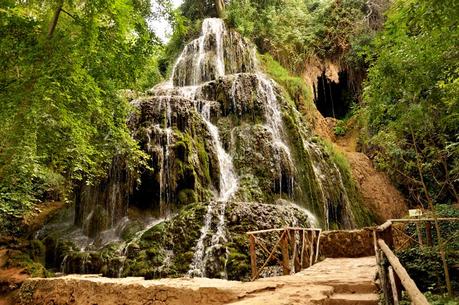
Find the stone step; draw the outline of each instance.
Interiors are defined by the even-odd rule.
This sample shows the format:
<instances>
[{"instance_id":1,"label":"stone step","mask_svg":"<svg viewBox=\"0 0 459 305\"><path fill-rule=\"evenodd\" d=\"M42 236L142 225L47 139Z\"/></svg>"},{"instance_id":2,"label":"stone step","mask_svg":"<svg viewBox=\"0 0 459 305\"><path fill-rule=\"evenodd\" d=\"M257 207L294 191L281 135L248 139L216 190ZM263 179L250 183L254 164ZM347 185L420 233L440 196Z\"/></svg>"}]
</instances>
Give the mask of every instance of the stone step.
<instances>
[{"instance_id":1,"label":"stone step","mask_svg":"<svg viewBox=\"0 0 459 305\"><path fill-rule=\"evenodd\" d=\"M377 288L374 282L368 281L367 282L345 283L328 283L334 288L334 292L337 294L357 294L355 293L364 294L369 294L377 292Z\"/></svg>"},{"instance_id":2,"label":"stone step","mask_svg":"<svg viewBox=\"0 0 459 305\"><path fill-rule=\"evenodd\" d=\"M328 305L378 305L379 300L379 296L374 293L357 293L353 294L347 293L338 293L332 295L325 304Z\"/></svg>"}]
</instances>

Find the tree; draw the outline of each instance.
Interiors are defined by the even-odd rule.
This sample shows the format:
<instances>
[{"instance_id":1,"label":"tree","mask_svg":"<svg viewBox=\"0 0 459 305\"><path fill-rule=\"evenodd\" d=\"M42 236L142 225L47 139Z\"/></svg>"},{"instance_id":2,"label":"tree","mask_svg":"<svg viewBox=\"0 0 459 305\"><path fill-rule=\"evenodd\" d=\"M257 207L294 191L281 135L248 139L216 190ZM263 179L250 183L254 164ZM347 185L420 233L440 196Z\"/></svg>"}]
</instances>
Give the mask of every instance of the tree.
<instances>
[{"instance_id":1,"label":"tree","mask_svg":"<svg viewBox=\"0 0 459 305\"><path fill-rule=\"evenodd\" d=\"M369 71L369 76L365 90L365 101L367 105L369 133L369 145L376 163L391 176L414 202L419 202L425 199L422 186L411 178L418 176L417 159L422 163L422 174L431 196L435 202L459 202L458 190L459 182L459 102L456 97L459 81L459 65L457 61L457 44L459 32L454 25L459 5L455 4L450 6L442 2L423 0L418 3L397 1L391 10L383 32L379 35L371 52L377 55ZM414 148L414 139L417 143L417 153Z\"/></svg>"},{"instance_id":2,"label":"tree","mask_svg":"<svg viewBox=\"0 0 459 305\"><path fill-rule=\"evenodd\" d=\"M395 2L388 14L388 19L382 32L375 41L374 47L370 50L376 54L369 75L365 90L365 101L367 105L369 134L368 145L376 163L392 177L411 199L413 203L429 207L434 217L447 290L452 294L445 249L437 219L436 204L458 202L459 170L459 101L457 97L459 81L458 45L459 31L456 27L459 4L430 0L406 1L399 0Z\"/></svg>"},{"instance_id":3,"label":"tree","mask_svg":"<svg viewBox=\"0 0 459 305\"><path fill-rule=\"evenodd\" d=\"M149 1L120 0L114 1L23 1L5 0L0 9L0 66L2 70L0 77L0 167L0 218L12 216L19 216L38 200L64 200L71 192L74 182L90 183L105 175L106 170L114 154L122 154L134 164L141 156L136 144L131 138L125 122L130 109L126 99L120 95L120 89L139 88L141 81L146 83L145 74L150 78L150 86L160 79L155 66L145 67L156 54L160 44L154 35L148 29L146 19L151 15Z\"/></svg>"}]
</instances>

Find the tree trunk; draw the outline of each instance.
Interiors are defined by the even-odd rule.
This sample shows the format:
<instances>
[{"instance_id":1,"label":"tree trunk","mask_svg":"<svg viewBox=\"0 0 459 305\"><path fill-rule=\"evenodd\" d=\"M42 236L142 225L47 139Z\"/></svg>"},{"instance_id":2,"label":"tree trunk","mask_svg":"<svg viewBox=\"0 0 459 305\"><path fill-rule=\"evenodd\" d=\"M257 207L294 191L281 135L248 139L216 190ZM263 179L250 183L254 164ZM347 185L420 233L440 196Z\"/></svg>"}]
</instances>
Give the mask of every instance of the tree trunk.
<instances>
[{"instance_id":1,"label":"tree trunk","mask_svg":"<svg viewBox=\"0 0 459 305\"><path fill-rule=\"evenodd\" d=\"M223 18L225 9L225 4L224 0L215 0L215 4L217 13L217 17L219 18Z\"/></svg>"},{"instance_id":2,"label":"tree trunk","mask_svg":"<svg viewBox=\"0 0 459 305\"><path fill-rule=\"evenodd\" d=\"M411 125L410 130L416 155L416 164L421 184L427 200L428 204L433 216L435 229L437 234L438 244L440 255L442 262L445 275L445 280L448 293L449 296L453 296L451 281L449 273L445 248L445 243L444 245L443 240L437 214L432 197L430 196L428 188L424 180L422 169L422 166L420 158L420 152L419 152L415 136Z\"/></svg>"},{"instance_id":3,"label":"tree trunk","mask_svg":"<svg viewBox=\"0 0 459 305\"><path fill-rule=\"evenodd\" d=\"M64 0L60 1L54 13L53 19L52 20L49 26L48 33L48 39L51 39L53 35L58 22L59 17L62 10L63 5L63 1Z\"/></svg>"}]
</instances>

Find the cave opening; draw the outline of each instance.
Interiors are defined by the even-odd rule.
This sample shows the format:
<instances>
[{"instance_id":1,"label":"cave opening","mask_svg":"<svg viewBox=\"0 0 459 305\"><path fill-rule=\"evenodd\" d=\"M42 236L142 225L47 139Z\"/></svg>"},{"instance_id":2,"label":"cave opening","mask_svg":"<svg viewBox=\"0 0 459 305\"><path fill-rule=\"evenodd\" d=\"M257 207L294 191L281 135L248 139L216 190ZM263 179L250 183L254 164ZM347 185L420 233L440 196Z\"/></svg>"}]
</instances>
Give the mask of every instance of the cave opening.
<instances>
[{"instance_id":1,"label":"cave opening","mask_svg":"<svg viewBox=\"0 0 459 305\"><path fill-rule=\"evenodd\" d=\"M314 87L314 101L319 112L325 117L332 117L338 119L344 119L350 110L355 96L355 91L351 88L347 71L342 71L338 74L340 82L336 83L328 78L324 72L318 78L317 83Z\"/></svg>"}]
</instances>

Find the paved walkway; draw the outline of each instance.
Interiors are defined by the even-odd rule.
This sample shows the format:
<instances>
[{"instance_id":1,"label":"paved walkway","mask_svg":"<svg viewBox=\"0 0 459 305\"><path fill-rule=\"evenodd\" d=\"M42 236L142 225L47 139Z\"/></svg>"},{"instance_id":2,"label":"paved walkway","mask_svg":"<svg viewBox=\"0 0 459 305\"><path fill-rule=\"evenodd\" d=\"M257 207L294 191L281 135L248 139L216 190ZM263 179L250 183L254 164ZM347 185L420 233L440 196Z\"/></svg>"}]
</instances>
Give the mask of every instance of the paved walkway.
<instances>
[{"instance_id":1,"label":"paved walkway","mask_svg":"<svg viewBox=\"0 0 459 305\"><path fill-rule=\"evenodd\" d=\"M20 292L22 304L31 305L35 304L116 305L218 305L222 304L247 305L321 304L328 305L378 305L378 297L374 281L377 269L374 257L346 258L327 259L295 275L260 279L254 282L246 283L214 279L198 278L191 279L187 278L152 280L147 281L142 278L111 279L94 276L71 275L59 278L43 279L28 279L22 286Z\"/></svg>"}]
</instances>

